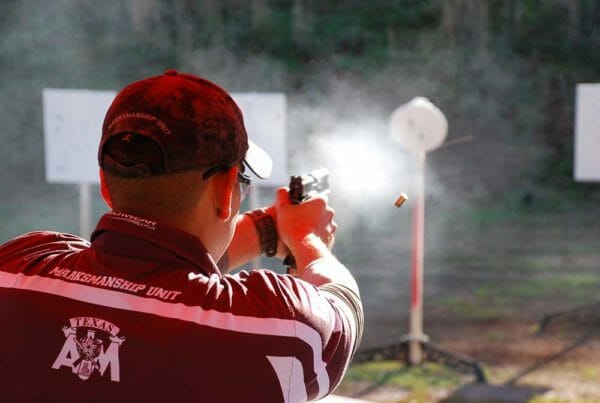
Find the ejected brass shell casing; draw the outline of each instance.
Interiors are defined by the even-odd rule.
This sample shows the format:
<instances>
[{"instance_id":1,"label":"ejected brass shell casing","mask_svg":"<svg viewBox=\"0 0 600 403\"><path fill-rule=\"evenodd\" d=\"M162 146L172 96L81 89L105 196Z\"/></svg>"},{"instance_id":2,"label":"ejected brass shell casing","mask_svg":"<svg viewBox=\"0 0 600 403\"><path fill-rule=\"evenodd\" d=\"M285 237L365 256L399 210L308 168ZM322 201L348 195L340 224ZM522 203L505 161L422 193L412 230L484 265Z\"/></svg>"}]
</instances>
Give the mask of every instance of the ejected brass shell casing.
<instances>
[{"instance_id":1,"label":"ejected brass shell casing","mask_svg":"<svg viewBox=\"0 0 600 403\"><path fill-rule=\"evenodd\" d=\"M401 193L400 195L394 203L397 208L401 207L404 202L408 199L408 197L406 193Z\"/></svg>"}]
</instances>

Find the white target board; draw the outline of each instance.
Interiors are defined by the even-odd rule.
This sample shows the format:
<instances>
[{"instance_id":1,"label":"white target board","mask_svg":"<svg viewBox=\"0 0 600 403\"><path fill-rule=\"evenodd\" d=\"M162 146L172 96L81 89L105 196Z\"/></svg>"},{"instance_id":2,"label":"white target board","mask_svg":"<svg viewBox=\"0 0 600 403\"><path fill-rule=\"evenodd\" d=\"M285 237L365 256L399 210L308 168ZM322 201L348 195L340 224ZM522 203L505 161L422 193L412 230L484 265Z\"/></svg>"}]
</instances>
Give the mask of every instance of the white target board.
<instances>
[{"instance_id":1,"label":"white target board","mask_svg":"<svg viewBox=\"0 0 600 403\"><path fill-rule=\"evenodd\" d=\"M587 182L600 182L600 84L577 84L576 89L575 122L575 157L574 176L576 181Z\"/></svg>"},{"instance_id":2,"label":"white target board","mask_svg":"<svg viewBox=\"0 0 600 403\"><path fill-rule=\"evenodd\" d=\"M289 177L287 169L286 134L287 121L286 116L286 95L282 93L232 93L231 95L242 111L245 125L249 138L268 153L273 161L273 170L271 176L264 180L257 180L252 182L260 185L277 186L283 186L289 184Z\"/></svg>"},{"instance_id":3,"label":"white target board","mask_svg":"<svg viewBox=\"0 0 600 403\"><path fill-rule=\"evenodd\" d=\"M74 89L43 89L43 108L46 180L51 183L67 183L78 184L99 182L98 173L97 153L104 116L117 93L110 91L101 91ZM256 180L254 184L280 186L287 183L286 123L286 95L281 93L233 93L232 95L242 110L247 131L250 138L270 155L273 161L273 174L266 180Z\"/></svg>"},{"instance_id":4,"label":"white target board","mask_svg":"<svg viewBox=\"0 0 600 403\"><path fill-rule=\"evenodd\" d=\"M402 144L411 151L420 153L432 151L440 146L443 142L447 135L448 129L448 123L443 112L426 98L422 97L417 97L397 108L392 114L390 118L390 131L392 138Z\"/></svg>"},{"instance_id":5,"label":"white target board","mask_svg":"<svg viewBox=\"0 0 600 403\"><path fill-rule=\"evenodd\" d=\"M46 180L51 183L95 183L99 182L98 175L97 152L104 116L116 93L111 91L100 91L65 89L43 89L44 140Z\"/></svg>"}]
</instances>

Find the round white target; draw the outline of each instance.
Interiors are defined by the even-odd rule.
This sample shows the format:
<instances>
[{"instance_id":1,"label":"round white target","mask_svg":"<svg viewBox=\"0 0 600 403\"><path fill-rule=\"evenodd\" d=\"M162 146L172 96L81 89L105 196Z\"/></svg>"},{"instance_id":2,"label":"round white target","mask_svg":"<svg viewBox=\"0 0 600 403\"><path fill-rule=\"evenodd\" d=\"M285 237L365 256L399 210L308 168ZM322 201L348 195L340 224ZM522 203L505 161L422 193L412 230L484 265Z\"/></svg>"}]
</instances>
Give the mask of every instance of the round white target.
<instances>
[{"instance_id":1,"label":"round white target","mask_svg":"<svg viewBox=\"0 0 600 403\"><path fill-rule=\"evenodd\" d=\"M403 104L394 111L390 118L390 132L392 137L410 150L416 152L428 152L440 146L446 137L448 129L448 123L444 115L439 108L438 108L426 98L422 97L416 97L407 103Z\"/></svg>"}]
</instances>

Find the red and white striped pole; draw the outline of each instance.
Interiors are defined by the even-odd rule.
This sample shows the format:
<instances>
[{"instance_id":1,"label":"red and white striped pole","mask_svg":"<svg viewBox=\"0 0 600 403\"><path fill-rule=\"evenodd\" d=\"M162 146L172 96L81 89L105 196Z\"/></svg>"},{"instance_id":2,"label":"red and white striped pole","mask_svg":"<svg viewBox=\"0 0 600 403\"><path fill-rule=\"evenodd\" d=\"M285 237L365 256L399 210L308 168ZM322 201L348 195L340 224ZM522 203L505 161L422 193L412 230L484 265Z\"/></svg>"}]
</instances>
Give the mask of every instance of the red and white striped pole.
<instances>
[{"instance_id":1,"label":"red and white striped pole","mask_svg":"<svg viewBox=\"0 0 600 403\"><path fill-rule=\"evenodd\" d=\"M404 337L404 341L408 343L408 364L419 365L423 360L423 344L428 338L423 332L423 284L424 250L425 198L425 167L426 153L435 149L441 145L446 137L448 129L448 123L443 113L426 98L416 97L407 103L400 106L390 115L390 130L392 137L414 153L417 167L415 191L416 195L413 207L413 245L411 267L411 293L409 334Z\"/></svg>"},{"instance_id":2,"label":"red and white striped pole","mask_svg":"<svg viewBox=\"0 0 600 403\"><path fill-rule=\"evenodd\" d=\"M417 172L415 180L415 191L416 195L413 207L412 236L411 287L410 320L409 324L408 347L408 360L410 364L417 365L423 361L422 347L421 343L426 337L423 332L423 289L424 233L425 191L425 158L426 152L415 152L417 163Z\"/></svg>"}]
</instances>

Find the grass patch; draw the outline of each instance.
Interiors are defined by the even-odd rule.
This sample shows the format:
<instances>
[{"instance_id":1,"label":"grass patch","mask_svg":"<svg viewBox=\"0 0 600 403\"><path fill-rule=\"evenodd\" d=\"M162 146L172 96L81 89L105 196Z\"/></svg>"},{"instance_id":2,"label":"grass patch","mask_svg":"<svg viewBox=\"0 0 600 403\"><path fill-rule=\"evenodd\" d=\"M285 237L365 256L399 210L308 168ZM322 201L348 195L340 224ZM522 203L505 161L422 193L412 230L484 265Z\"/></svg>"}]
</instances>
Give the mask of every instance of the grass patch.
<instances>
[{"instance_id":1,"label":"grass patch","mask_svg":"<svg viewBox=\"0 0 600 403\"><path fill-rule=\"evenodd\" d=\"M577 273L575 274L563 274L552 276L525 277L511 280L511 282L489 282L476 286L467 294L442 300L441 304L452 314L467 319L482 320L507 318L522 308L522 304L528 300L543 299L557 299L568 300L570 304L580 304L595 300L600 284L600 278L592 273Z\"/></svg>"},{"instance_id":2,"label":"grass patch","mask_svg":"<svg viewBox=\"0 0 600 403\"><path fill-rule=\"evenodd\" d=\"M596 403L599 401L595 399L594 400L585 398L579 399L571 399L565 400L564 398L549 396L545 397L541 395L530 400L528 403Z\"/></svg>"},{"instance_id":3,"label":"grass patch","mask_svg":"<svg viewBox=\"0 0 600 403\"><path fill-rule=\"evenodd\" d=\"M491 302L478 298L473 299L465 298L453 298L444 300L444 305L455 315L466 318L481 320L492 319L499 319L509 317L511 314L511 307L507 304L489 303Z\"/></svg>"},{"instance_id":4,"label":"grass patch","mask_svg":"<svg viewBox=\"0 0 600 403\"><path fill-rule=\"evenodd\" d=\"M504 342L507 338L507 337L506 333L494 330L490 331L488 331L482 334L482 339L492 343L499 343Z\"/></svg>"},{"instance_id":5,"label":"grass patch","mask_svg":"<svg viewBox=\"0 0 600 403\"><path fill-rule=\"evenodd\" d=\"M368 382L373 384L400 387L409 391L418 393L432 389L444 389L457 387L460 383L460 375L440 365L432 363L426 363L421 366L414 367L405 365L398 361L376 361L372 362L355 364L351 366L345 377L344 382Z\"/></svg>"},{"instance_id":6,"label":"grass patch","mask_svg":"<svg viewBox=\"0 0 600 403\"><path fill-rule=\"evenodd\" d=\"M579 368L580 376L581 374L582 379L589 381L595 381L599 379L600 379L600 368L599 368L595 366L583 366Z\"/></svg>"},{"instance_id":7,"label":"grass patch","mask_svg":"<svg viewBox=\"0 0 600 403\"><path fill-rule=\"evenodd\" d=\"M565 274L549 277L544 277L523 279L517 284L511 285L504 290L507 295L512 295L518 298L528 298L551 297L561 296L578 301L584 301L595 295L600 285L600 280L597 275L587 274Z\"/></svg>"},{"instance_id":8,"label":"grass patch","mask_svg":"<svg viewBox=\"0 0 600 403\"><path fill-rule=\"evenodd\" d=\"M397 403L425 403L433 401L435 396L439 397L440 393L451 393L470 380L466 377L436 363L425 363L421 366L413 367L404 365L398 361L376 361L365 363L355 364L351 366L338 390L339 394L360 397L363 393L380 388L406 391L406 395L400 398L396 398ZM574 396L567 398L554 394L551 389L548 393L535 397L527 403L592 403L598 401L582 396ZM503 384L508 379L513 377L519 370L519 366L507 367L502 366L498 367L489 366L485 369L491 384ZM577 366L576 371L581 380L592 382L600 377L600 370L594 366ZM558 373L569 369L562 367L554 370ZM552 390L552 385L548 385Z\"/></svg>"},{"instance_id":9,"label":"grass patch","mask_svg":"<svg viewBox=\"0 0 600 403\"><path fill-rule=\"evenodd\" d=\"M506 192L505 196L492 202L485 200L475 208L471 208L463 215L471 224L480 225L488 225L504 223L523 222L534 223L538 225L552 225L555 215L567 214L581 220L582 215L571 214L575 211L580 211L597 205L594 200L584 196L571 197L558 188L536 189L528 195L532 198L527 202L527 192L518 191Z\"/></svg>"}]
</instances>

